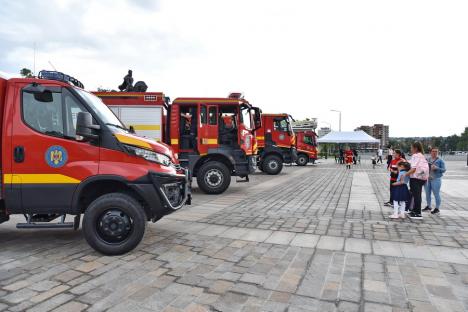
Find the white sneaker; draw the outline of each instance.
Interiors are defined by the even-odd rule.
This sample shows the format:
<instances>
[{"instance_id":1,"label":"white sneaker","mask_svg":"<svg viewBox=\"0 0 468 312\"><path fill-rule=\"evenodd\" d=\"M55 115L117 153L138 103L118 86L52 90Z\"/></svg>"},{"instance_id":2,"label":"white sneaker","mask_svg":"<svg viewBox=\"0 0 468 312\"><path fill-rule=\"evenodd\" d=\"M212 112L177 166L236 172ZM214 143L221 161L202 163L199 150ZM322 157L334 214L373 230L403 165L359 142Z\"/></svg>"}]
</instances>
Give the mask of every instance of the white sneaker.
<instances>
[{"instance_id":1,"label":"white sneaker","mask_svg":"<svg viewBox=\"0 0 468 312\"><path fill-rule=\"evenodd\" d=\"M388 217L391 219L399 219L399 215L397 214L393 214Z\"/></svg>"},{"instance_id":2,"label":"white sneaker","mask_svg":"<svg viewBox=\"0 0 468 312\"><path fill-rule=\"evenodd\" d=\"M405 219L407 217L405 213L402 213L398 216L402 219Z\"/></svg>"}]
</instances>

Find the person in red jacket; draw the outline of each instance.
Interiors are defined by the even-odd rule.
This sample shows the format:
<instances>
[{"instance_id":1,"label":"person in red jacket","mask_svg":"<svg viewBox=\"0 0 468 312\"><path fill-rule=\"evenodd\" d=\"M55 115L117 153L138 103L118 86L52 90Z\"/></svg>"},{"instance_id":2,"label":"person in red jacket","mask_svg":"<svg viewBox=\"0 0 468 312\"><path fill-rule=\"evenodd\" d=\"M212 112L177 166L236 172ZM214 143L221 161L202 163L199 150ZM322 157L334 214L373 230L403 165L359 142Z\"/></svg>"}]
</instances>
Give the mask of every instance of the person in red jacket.
<instances>
[{"instance_id":1,"label":"person in red jacket","mask_svg":"<svg viewBox=\"0 0 468 312\"><path fill-rule=\"evenodd\" d=\"M388 169L390 173L390 197L389 201L384 204L386 206L393 207L393 201L391 187L393 183L397 182L398 172L398 164L401 162L406 162L406 160L402 157L402 153L401 150L397 149L393 151L392 159L389 165Z\"/></svg>"},{"instance_id":2,"label":"person in red jacket","mask_svg":"<svg viewBox=\"0 0 468 312\"><path fill-rule=\"evenodd\" d=\"M348 147L345 152L345 161L347 169L351 169L351 166L353 162L353 159L354 155L352 150Z\"/></svg>"}]
</instances>

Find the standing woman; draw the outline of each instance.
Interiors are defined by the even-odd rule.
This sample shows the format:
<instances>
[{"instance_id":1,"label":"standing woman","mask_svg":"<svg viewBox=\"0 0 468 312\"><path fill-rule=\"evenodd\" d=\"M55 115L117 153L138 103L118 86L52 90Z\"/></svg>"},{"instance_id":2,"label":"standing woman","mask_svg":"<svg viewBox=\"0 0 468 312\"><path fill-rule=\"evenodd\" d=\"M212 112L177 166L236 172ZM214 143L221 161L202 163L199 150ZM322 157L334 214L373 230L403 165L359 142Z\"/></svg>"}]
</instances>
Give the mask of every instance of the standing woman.
<instances>
[{"instance_id":1,"label":"standing woman","mask_svg":"<svg viewBox=\"0 0 468 312\"><path fill-rule=\"evenodd\" d=\"M439 157L439 152L438 148L431 148L431 157L428 159L430 171L430 175L425 187L427 206L422 210L429 212L429 211L433 214L438 214L440 211L441 200L440 193L442 181L442 177L446 170L445 162ZM431 211L431 193L433 193L435 198L436 204L435 209Z\"/></svg>"},{"instance_id":2,"label":"standing woman","mask_svg":"<svg viewBox=\"0 0 468 312\"><path fill-rule=\"evenodd\" d=\"M426 182L429 176L429 166L427 161L423 154L424 153L422 144L419 142L414 142L411 146L411 150L412 156L410 160L411 168L405 175L410 177L410 188L412 195L414 199L414 207L408 216L412 219L422 219L421 211L422 195L422 189Z\"/></svg>"}]
</instances>

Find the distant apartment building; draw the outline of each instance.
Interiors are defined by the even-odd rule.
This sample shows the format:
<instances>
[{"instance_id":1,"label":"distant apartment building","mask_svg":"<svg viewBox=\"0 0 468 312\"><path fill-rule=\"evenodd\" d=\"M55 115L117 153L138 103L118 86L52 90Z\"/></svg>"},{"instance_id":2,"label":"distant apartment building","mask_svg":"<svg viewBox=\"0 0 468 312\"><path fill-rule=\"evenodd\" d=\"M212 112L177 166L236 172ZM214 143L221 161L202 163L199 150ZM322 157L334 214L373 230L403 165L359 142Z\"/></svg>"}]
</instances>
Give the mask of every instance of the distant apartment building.
<instances>
[{"instance_id":1,"label":"distant apartment building","mask_svg":"<svg viewBox=\"0 0 468 312\"><path fill-rule=\"evenodd\" d=\"M359 127L354 130L356 131L361 130L373 137L380 140L380 144L384 147L388 146L389 142L389 127L388 125L380 124L375 124L372 126L368 126L364 125Z\"/></svg>"},{"instance_id":2,"label":"distant apartment building","mask_svg":"<svg viewBox=\"0 0 468 312\"><path fill-rule=\"evenodd\" d=\"M331 128L329 127L320 127L322 128L318 129L317 133L318 137L322 137L331 132Z\"/></svg>"}]
</instances>

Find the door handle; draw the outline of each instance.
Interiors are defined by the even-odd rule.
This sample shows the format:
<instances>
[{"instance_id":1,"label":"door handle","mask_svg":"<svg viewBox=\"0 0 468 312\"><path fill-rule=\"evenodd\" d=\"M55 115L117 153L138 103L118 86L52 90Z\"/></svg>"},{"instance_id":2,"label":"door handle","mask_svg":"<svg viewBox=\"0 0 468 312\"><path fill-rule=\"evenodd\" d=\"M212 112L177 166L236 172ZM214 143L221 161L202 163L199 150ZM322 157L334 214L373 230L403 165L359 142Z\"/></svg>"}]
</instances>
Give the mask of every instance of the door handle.
<instances>
[{"instance_id":1,"label":"door handle","mask_svg":"<svg viewBox=\"0 0 468 312\"><path fill-rule=\"evenodd\" d=\"M23 146L16 146L14 149L14 161L18 163L20 163L24 162L25 157L24 148Z\"/></svg>"}]
</instances>

